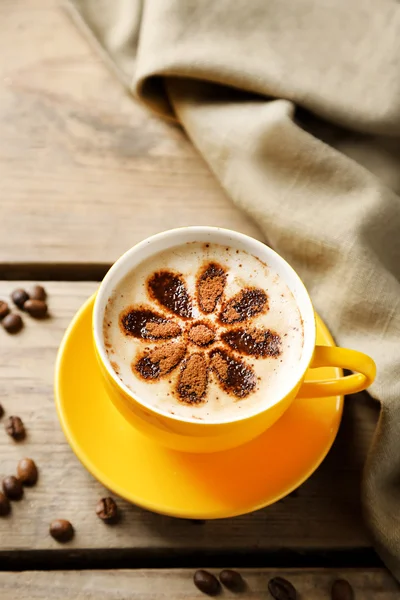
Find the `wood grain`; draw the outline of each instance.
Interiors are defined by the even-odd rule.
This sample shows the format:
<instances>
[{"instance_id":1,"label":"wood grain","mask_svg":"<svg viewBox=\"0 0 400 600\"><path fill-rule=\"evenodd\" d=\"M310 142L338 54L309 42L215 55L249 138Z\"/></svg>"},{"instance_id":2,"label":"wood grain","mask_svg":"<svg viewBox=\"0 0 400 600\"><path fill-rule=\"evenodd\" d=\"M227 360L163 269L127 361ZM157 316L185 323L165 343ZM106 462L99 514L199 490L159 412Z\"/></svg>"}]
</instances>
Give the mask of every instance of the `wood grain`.
<instances>
[{"instance_id":1,"label":"wood grain","mask_svg":"<svg viewBox=\"0 0 400 600\"><path fill-rule=\"evenodd\" d=\"M360 474L377 417L377 407L363 396L348 398L345 413L337 441L321 467L299 490L297 494L261 511L234 519L208 522L200 525L147 512L119 500L124 520L116 527L107 527L96 518L94 510L97 500L105 494L105 489L89 475L69 448L58 423L53 401L53 373L56 351L64 331L75 311L96 288L96 283L50 282L46 284L52 318L45 322L38 322L26 317L24 330L16 336L7 335L0 326L0 401L7 413L21 416L28 428L28 437L24 443L14 443L0 426L0 476L13 473L20 458L26 455L36 460L40 470L40 478L37 486L26 491L26 499L13 505L12 516L0 519L0 552L46 550L130 549L162 552L171 557L171 550L185 557L189 552L263 552L288 549L302 552L307 549L367 548L369 544L362 522L359 495ZM68 518L76 527L76 538L67 546L61 547L48 536L48 524L54 518ZM29 285L23 282L0 282L0 298L6 299L13 287Z\"/></svg>"},{"instance_id":2,"label":"wood grain","mask_svg":"<svg viewBox=\"0 0 400 600\"><path fill-rule=\"evenodd\" d=\"M170 125L151 115L131 98L61 8L58 0L3 0L0 4L0 200L2 217L0 221L0 272L2 265L51 263L108 264L141 239L162 230L185 225L216 225L241 231L257 237L261 236L258 230L226 197L211 173L178 126Z\"/></svg>"},{"instance_id":3,"label":"wood grain","mask_svg":"<svg viewBox=\"0 0 400 600\"><path fill-rule=\"evenodd\" d=\"M2 592L2 600L83 600L115 600L123 598L146 600L174 599L193 600L206 597L195 588L192 580L193 570L177 570L90 571L4 573L0 573L0 588ZM220 597L250 599L272 598L268 591L268 581L273 577L278 576L286 578L295 586L301 599L312 600L325 600L329 598L332 584L338 577L347 579L354 589L355 597L364 600L394 600L398 598L400 590L397 584L386 570L349 570L341 571L327 570L282 570L276 571L268 569L257 570L239 569L247 584L247 589L239 595L224 588ZM210 569L217 577L220 570Z\"/></svg>"}]
</instances>

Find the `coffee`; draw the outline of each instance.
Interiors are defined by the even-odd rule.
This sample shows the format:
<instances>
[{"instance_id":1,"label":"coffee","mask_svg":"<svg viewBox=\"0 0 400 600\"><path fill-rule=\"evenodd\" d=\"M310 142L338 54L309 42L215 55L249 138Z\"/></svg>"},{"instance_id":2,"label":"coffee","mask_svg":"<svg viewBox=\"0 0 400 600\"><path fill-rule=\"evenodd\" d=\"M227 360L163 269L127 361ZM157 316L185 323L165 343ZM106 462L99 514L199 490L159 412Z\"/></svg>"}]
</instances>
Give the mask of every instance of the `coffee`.
<instances>
[{"instance_id":1,"label":"coffee","mask_svg":"<svg viewBox=\"0 0 400 600\"><path fill-rule=\"evenodd\" d=\"M112 368L121 380L135 395L154 407L174 415L211 422L244 416L273 403L280 395L280 391L300 362L303 346L303 324L295 299L284 281L267 265L257 258L241 250L216 244L190 242L167 250L142 262L117 285L107 303L103 326L105 347Z\"/></svg>"}]
</instances>

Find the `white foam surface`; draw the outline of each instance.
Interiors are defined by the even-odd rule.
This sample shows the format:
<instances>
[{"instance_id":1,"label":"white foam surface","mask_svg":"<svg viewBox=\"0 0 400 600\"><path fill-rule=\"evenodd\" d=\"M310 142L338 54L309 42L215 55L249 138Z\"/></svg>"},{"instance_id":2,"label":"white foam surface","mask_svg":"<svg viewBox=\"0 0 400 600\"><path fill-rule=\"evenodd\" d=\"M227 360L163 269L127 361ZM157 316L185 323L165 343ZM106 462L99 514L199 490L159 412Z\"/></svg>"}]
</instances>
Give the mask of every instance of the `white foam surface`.
<instances>
[{"instance_id":1,"label":"white foam surface","mask_svg":"<svg viewBox=\"0 0 400 600\"><path fill-rule=\"evenodd\" d=\"M275 402L284 383L298 366L303 351L303 325L296 302L285 282L274 272L257 258L243 251L214 244L191 242L167 250L144 261L122 280L112 294L105 310L104 333L108 356L117 374L129 389L147 403L167 412L188 418L194 418L211 422L247 414L262 406L267 406ZM207 391L203 402L198 405L187 405L180 400L176 390L180 366L159 381L146 381L137 376L131 365L146 346L150 348L162 342L143 341L123 334L119 326L119 316L129 306L146 306L181 324L186 329L187 321L169 313L151 299L147 291L146 281L156 271L167 269L180 274L186 282L188 292L194 300L194 319L209 320L223 331L217 320L220 304L215 314L205 316L199 309L195 300L195 283L197 274L204 264L212 261L221 264L227 270L227 281L223 301L228 300L244 288L255 287L264 290L268 296L269 310L251 320L250 326L263 327L273 330L280 335L282 340L281 355L276 358L257 358L243 355L244 361L251 366L258 378L257 387L246 398L238 399L227 393L221 388L215 375L210 373ZM197 346L189 346L188 353L202 351ZM239 323L240 327L246 327L246 323ZM210 349L205 349L205 357ZM217 342L211 348L222 343Z\"/></svg>"}]
</instances>

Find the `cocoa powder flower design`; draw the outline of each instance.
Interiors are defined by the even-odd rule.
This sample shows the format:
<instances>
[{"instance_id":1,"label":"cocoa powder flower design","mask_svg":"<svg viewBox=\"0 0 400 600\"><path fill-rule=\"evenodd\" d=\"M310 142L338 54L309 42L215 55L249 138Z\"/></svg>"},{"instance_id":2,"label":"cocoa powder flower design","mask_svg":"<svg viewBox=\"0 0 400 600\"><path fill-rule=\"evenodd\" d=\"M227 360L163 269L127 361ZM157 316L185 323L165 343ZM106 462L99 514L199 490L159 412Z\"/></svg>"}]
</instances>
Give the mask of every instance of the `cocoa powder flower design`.
<instances>
[{"instance_id":1,"label":"cocoa powder flower design","mask_svg":"<svg viewBox=\"0 0 400 600\"><path fill-rule=\"evenodd\" d=\"M226 269L214 262L208 262L199 272L196 279L194 295L190 295L185 280L181 274L167 270L156 271L146 281L147 292L153 306L130 306L120 314L120 326L123 333L143 341L143 348L133 360L132 368L136 375L150 382L167 376L180 366L175 392L181 401L188 404L198 404L206 400L207 387L212 376L225 392L237 398L245 398L256 388L257 376L249 363L244 359L244 355L256 358L276 358L281 353L281 337L275 332L252 324L252 319L268 310L268 295L261 289L248 286L229 299L224 298L227 276ZM202 315L199 320L194 317L195 311ZM198 312L193 309L197 304Z\"/></svg>"}]
</instances>

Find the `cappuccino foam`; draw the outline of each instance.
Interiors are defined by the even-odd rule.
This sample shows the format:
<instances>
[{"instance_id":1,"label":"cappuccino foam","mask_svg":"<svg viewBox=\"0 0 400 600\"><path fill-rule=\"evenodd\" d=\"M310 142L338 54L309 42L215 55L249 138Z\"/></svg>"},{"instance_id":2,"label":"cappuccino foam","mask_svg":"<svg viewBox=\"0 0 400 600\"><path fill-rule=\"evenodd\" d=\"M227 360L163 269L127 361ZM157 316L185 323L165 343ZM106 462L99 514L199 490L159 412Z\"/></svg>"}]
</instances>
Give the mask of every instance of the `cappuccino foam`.
<instances>
[{"instance_id":1,"label":"cappuccino foam","mask_svg":"<svg viewBox=\"0 0 400 600\"><path fill-rule=\"evenodd\" d=\"M153 407L174 415L210 422L244 416L272 403L280 396L280 391L299 364L303 347L303 324L296 301L285 282L267 265L257 258L243 251L219 245L194 242L177 246L155 255L141 263L118 284L106 306L103 326L105 347L112 367L123 383L138 397Z\"/></svg>"}]
</instances>

